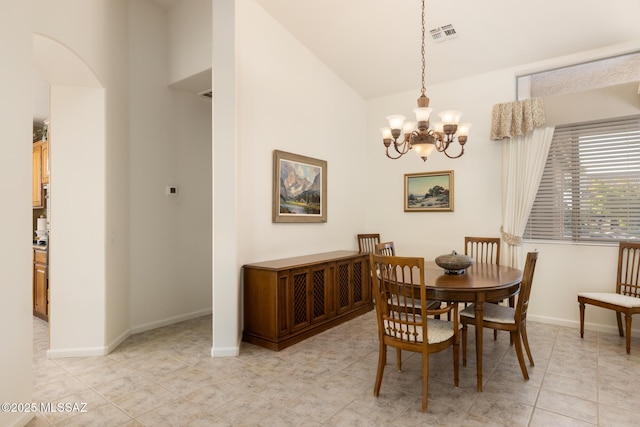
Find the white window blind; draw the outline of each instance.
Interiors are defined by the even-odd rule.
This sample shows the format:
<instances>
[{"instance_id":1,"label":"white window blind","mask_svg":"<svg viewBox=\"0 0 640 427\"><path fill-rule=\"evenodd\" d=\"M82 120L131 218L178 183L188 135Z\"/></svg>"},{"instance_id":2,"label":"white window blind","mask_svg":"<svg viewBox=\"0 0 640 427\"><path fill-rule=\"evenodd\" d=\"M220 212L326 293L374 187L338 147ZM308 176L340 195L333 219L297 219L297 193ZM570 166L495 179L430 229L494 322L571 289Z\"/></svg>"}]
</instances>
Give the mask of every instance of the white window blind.
<instances>
[{"instance_id":1,"label":"white window blind","mask_svg":"<svg viewBox=\"0 0 640 427\"><path fill-rule=\"evenodd\" d=\"M640 115L602 121L568 125L556 127L545 169L524 235L525 239L578 241L610 241L640 239Z\"/></svg>"}]
</instances>

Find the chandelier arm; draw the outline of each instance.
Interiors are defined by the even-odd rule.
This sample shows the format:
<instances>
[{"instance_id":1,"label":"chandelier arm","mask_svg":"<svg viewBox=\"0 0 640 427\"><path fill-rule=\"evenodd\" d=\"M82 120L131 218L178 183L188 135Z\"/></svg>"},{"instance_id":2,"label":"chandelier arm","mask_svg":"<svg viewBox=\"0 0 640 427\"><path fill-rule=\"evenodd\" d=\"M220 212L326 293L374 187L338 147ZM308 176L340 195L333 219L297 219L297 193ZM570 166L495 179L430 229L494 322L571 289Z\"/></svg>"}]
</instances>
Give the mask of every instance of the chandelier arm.
<instances>
[{"instance_id":1,"label":"chandelier arm","mask_svg":"<svg viewBox=\"0 0 640 427\"><path fill-rule=\"evenodd\" d=\"M394 140L394 147L397 153L401 154L399 155L401 156L405 154L411 149L411 145L409 141L405 139L402 143L398 143ZM403 147L400 151L399 147Z\"/></svg>"},{"instance_id":2,"label":"chandelier arm","mask_svg":"<svg viewBox=\"0 0 640 427\"><path fill-rule=\"evenodd\" d=\"M447 148L449 147L448 143L447 145L442 152L443 154L444 152L445 156L451 159L455 159L461 157L464 153L464 146L461 145L461 150L459 154L455 156L452 156L447 153Z\"/></svg>"},{"instance_id":3,"label":"chandelier arm","mask_svg":"<svg viewBox=\"0 0 640 427\"><path fill-rule=\"evenodd\" d=\"M391 159L398 159L404 155L404 153L397 152L399 153L398 156L394 157L389 153L390 151L388 146L385 151L386 151L386 156ZM398 151L397 149L396 147L396 151Z\"/></svg>"}]
</instances>

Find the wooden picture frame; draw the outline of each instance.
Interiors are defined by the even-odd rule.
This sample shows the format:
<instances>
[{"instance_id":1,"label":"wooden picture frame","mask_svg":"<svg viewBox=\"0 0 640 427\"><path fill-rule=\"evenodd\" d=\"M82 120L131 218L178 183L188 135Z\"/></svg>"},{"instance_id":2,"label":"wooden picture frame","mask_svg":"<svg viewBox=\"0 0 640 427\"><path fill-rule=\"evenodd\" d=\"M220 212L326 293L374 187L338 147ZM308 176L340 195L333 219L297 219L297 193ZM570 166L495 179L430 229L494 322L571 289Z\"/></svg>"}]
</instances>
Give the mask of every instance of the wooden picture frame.
<instances>
[{"instance_id":1,"label":"wooden picture frame","mask_svg":"<svg viewBox=\"0 0 640 427\"><path fill-rule=\"evenodd\" d=\"M404 174L404 212L454 212L454 173L452 169L448 171L430 172Z\"/></svg>"},{"instance_id":2,"label":"wooden picture frame","mask_svg":"<svg viewBox=\"0 0 640 427\"><path fill-rule=\"evenodd\" d=\"M272 208L272 221L276 223L314 223L327 221L327 161L281 151L273 150L273 185Z\"/></svg>"}]
</instances>

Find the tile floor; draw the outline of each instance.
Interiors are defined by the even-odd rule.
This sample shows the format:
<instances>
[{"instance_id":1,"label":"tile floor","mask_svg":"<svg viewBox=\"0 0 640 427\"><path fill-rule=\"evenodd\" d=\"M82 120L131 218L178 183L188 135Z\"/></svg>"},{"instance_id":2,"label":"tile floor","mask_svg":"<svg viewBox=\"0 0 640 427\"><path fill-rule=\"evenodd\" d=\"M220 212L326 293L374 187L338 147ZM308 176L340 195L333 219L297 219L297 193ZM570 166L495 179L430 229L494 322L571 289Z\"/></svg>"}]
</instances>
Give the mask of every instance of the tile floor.
<instances>
[{"instance_id":1,"label":"tile floor","mask_svg":"<svg viewBox=\"0 0 640 427\"><path fill-rule=\"evenodd\" d=\"M47 324L34 317L34 402L86 403L86 413L38 413L28 426L376 426L384 425L405 426L425 425L444 426L638 426L640 422L640 341L634 339L631 356L626 355L623 339L615 335L589 332L582 341L577 330L529 321L529 336L536 366L529 369L530 381L523 380L507 334L502 332L494 342L491 330L485 330L484 373L484 393L476 392L475 361L460 369L460 388L454 388L450 350L434 355L430 358L429 413L420 412L420 356L404 353L403 372L395 371L395 351L390 351L380 396L376 398L372 394L377 360L376 319L373 311L279 352L243 343L240 356L231 358L210 358L211 316L203 317L132 336L107 357L46 359ZM475 345L470 341L470 359L474 359Z\"/></svg>"}]
</instances>

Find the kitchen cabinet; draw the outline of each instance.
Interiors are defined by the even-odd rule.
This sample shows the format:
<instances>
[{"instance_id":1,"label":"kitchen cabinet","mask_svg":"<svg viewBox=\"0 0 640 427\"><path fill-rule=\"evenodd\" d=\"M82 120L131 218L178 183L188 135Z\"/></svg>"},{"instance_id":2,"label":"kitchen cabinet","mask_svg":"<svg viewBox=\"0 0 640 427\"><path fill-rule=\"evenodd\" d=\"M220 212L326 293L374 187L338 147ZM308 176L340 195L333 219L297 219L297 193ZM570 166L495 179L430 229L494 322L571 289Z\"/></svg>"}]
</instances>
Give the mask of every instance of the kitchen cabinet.
<instances>
[{"instance_id":1,"label":"kitchen cabinet","mask_svg":"<svg viewBox=\"0 0 640 427\"><path fill-rule=\"evenodd\" d=\"M49 183L49 170L48 141L39 141L34 143L33 144L32 167L32 192L33 208L44 208L43 184Z\"/></svg>"},{"instance_id":2,"label":"kitchen cabinet","mask_svg":"<svg viewBox=\"0 0 640 427\"><path fill-rule=\"evenodd\" d=\"M368 267L368 255L352 251L335 251L325 253L245 265L243 269L244 279L244 320L243 341L255 344L277 351L362 314L373 309Z\"/></svg>"},{"instance_id":3,"label":"kitchen cabinet","mask_svg":"<svg viewBox=\"0 0 640 427\"><path fill-rule=\"evenodd\" d=\"M42 184L49 184L49 158L48 151L49 145L48 141L43 141L41 149L42 154L41 169L42 180Z\"/></svg>"},{"instance_id":4,"label":"kitchen cabinet","mask_svg":"<svg viewBox=\"0 0 640 427\"><path fill-rule=\"evenodd\" d=\"M48 279L47 248L34 247L33 252L33 315L41 318L47 322L49 310L48 303Z\"/></svg>"},{"instance_id":5,"label":"kitchen cabinet","mask_svg":"<svg viewBox=\"0 0 640 427\"><path fill-rule=\"evenodd\" d=\"M42 173L42 152L41 145L35 143L33 144L32 165L32 194L33 208L42 208L43 204Z\"/></svg>"}]
</instances>

